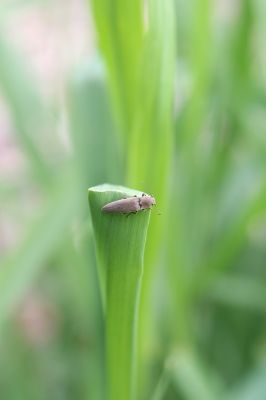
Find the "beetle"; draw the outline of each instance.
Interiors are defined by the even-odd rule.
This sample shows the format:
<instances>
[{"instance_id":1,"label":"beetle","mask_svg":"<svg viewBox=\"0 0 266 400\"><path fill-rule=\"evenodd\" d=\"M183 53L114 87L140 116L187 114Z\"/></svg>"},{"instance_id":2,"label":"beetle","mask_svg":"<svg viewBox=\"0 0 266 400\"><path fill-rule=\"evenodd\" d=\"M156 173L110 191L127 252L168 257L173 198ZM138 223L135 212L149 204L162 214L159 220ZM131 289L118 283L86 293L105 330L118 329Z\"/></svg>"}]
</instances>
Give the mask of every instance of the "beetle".
<instances>
[{"instance_id":1,"label":"beetle","mask_svg":"<svg viewBox=\"0 0 266 400\"><path fill-rule=\"evenodd\" d=\"M136 213L140 211L142 211L146 209L151 209L153 205L157 205L154 197L147 195L143 192L142 196L135 196L122 199L111 202L107 204L102 207L102 212L109 213L116 213L127 214Z\"/></svg>"}]
</instances>

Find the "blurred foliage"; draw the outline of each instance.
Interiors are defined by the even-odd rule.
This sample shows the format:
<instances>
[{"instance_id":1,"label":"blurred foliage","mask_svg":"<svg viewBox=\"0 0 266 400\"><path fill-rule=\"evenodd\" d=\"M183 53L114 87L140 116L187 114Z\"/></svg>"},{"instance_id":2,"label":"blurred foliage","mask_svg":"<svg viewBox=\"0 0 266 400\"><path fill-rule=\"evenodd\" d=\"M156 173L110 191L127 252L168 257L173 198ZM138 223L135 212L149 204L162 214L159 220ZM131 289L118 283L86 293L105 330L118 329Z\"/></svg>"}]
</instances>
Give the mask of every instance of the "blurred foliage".
<instances>
[{"instance_id":1,"label":"blurred foliage","mask_svg":"<svg viewBox=\"0 0 266 400\"><path fill-rule=\"evenodd\" d=\"M0 83L1 95L14 131L13 139L23 155L24 165L15 176L0 175L1 223L10 224L13 236L10 243L1 242L0 297L0 391L2 399L107 399L104 353L104 326L97 279L91 224L87 202L87 188L104 182L132 186L156 196L161 215L152 212L142 292L139 337L139 399L222 400L265 400L266 302L265 246L266 234L266 150L265 113L266 61L264 47L266 8L264 0L225 1L221 0L92 0L90 6L101 56L79 65L71 77L66 77L64 105L57 99L44 97L30 61L25 59L10 39L5 21L28 3L16 0L1 4L0 57ZM61 140L58 127L62 117L66 122L66 135L70 143L70 150Z\"/></svg>"}]
</instances>

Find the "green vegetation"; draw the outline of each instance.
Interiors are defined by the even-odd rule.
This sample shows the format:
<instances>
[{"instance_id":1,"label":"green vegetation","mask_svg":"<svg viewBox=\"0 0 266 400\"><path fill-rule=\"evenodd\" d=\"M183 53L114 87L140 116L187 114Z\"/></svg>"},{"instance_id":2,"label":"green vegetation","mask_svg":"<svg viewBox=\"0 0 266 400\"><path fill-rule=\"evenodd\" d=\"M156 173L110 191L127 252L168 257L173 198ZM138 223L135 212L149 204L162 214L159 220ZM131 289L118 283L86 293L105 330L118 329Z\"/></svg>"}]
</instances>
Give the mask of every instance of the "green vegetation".
<instances>
[{"instance_id":1,"label":"green vegetation","mask_svg":"<svg viewBox=\"0 0 266 400\"><path fill-rule=\"evenodd\" d=\"M23 156L23 164L14 177L0 172L1 223L12 232L10 241L4 241L4 229L0 228L0 397L9 400L234 400L265 400L266 347L266 275L265 271L266 147L265 116L266 63L264 46L266 5L263 1L242 0L238 2L201 0L92 0L85 5L90 9L100 55L79 66L66 78L64 105L44 93L30 63L9 38L6 19L29 6L26 0L0 7L0 87L3 105L16 135L12 139ZM103 215L99 211L102 205L120 197L122 191L129 195L128 188L118 189L117 185L125 185L153 195L157 201L158 209L128 217ZM57 131L62 119L65 123L68 148ZM91 213L87 201L87 188L92 188L89 195ZM109 181L110 186L97 186ZM144 249L148 223L147 243Z\"/></svg>"}]
</instances>

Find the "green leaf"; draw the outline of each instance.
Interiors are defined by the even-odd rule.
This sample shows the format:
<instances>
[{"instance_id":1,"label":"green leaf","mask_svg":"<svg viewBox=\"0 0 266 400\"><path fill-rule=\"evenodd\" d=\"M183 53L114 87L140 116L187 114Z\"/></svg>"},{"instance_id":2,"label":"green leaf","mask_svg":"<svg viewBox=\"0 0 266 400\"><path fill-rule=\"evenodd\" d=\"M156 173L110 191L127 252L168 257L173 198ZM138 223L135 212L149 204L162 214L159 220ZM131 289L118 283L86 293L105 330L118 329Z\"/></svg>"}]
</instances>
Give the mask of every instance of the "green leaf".
<instances>
[{"instance_id":1,"label":"green leaf","mask_svg":"<svg viewBox=\"0 0 266 400\"><path fill-rule=\"evenodd\" d=\"M69 224L77 208L77 195L70 183L67 186L59 187L54 194L50 193L50 199L48 204L44 209L40 210L40 217L31 228L17 250L11 255L9 259L4 261L0 271L0 290L1 294L0 311L0 323L5 319L19 302L32 283L37 274L44 266L49 257L55 250L61 241L65 230Z\"/></svg>"},{"instance_id":2,"label":"green leaf","mask_svg":"<svg viewBox=\"0 0 266 400\"><path fill-rule=\"evenodd\" d=\"M123 133L127 136L127 129L131 125L134 114L134 105L137 100L136 96L137 78L142 47L144 27L143 8L142 0L91 0L92 7L98 38L100 48L104 56L107 67L110 85L120 123L123 128Z\"/></svg>"},{"instance_id":3,"label":"green leaf","mask_svg":"<svg viewBox=\"0 0 266 400\"><path fill-rule=\"evenodd\" d=\"M107 359L109 383L109 394L111 400L122 400L134 398L135 360L135 336L138 313L139 294L143 269L143 261L146 238L150 214L149 210L128 215L118 214L106 214L101 211L102 206L112 201L137 195L141 196L141 192L122 187L109 185L101 185L89 189L89 199L99 265L99 273L106 316L106 329Z\"/></svg>"},{"instance_id":4,"label":"green leaf","mask_svg":"<svg viewBox=\"0 0 266 400\"><path fill-rule=\"evenodd\" d=\"M28 158L32 164L35 176L45 182L51 180L52 175L50 173L44 156L40 150L36 139L41 137L41 135L44 131L43 127L47 125L47 117L41 97L34 82L32 73L30 73L18 51L7 41L2 31L0 31L0 88L9 108L20 143Z\"/></svg>"},{"instance_id":5,"label":"green leaf","mask_svg":"<svg viewBox=\"0 0 266 400\"><path fill-rule=\"evenodd\" d=\"M236 307L240 307L246 310L248 309L265 313L266 311L266 287L264 283L257 279L250 276L231 276L221 275L208 291L206 295L216 302L226 305Z\"/></svg>"},{"instance_id":6,"label":"green leaf","mask_svg":"<svg viewBox=\"0 0 266 400\"><path fill-rule=\"evenodd\" d=\"M264 400L266 391L266 382L265 378L266 370L266 363L264 358L252 371L243 379L238 383L234 389L232 389L230 393L224 397L224 400Z\"/></svg>"},{"instance_id":7,"label":"green leaf","mask_svg":"<svg viewBox=\"0 0 266 400\"><path fill-rule=\"evenodd\" d=\"M163 400L165 397L165 395L170 383L170 377L167 370L166 372L165 368L155 388L154 394L151 396L152 400Z\"/></svg>"},{"instance_id":8,"label":"green leaf","mask_svg":"<svg viewBox=\"0 0 266 400\"><path fill-rule=\"evenodd\" d=\"M140 75L138 85L138 101L136 105L136 111L133 125L131 127L131 132L128 165L128 184L140 186L143 183L149 192L162 197L165 192L166 178L172 154L172 137L173 97L175 70L176 63L175 59L176 53L176 34L174 2L170 0L163 1L159 0L152 0L148 2L149 19L148 22L148 29L145 39Z\"/></svg>"},{"instance_id":9,"label":"green leaf","mask_svg":"<svg viewBox=\"0 0 266 400\"><path fill-rule=\"evenodd\" d=\"M179 349L169 357L166 364L166 368L171 376L174 383L177 388L182 394L186 400L218 400L220 397L221 386L216 377L210 375L198 359L195 353L189 349L183 348L184 349Z\"/></svg>"},{"instance_id":10,"label":"green leaf","mask_svg":"<svg viewBox=\"0 0 266 400\"><path fill-rule=\"evenodd\" d=\"M85 64L76 71L74 78L71 83L69 94L70 111L71 133L74 150L74 158L78 171L78 175L82 180L82 187L85 191L89 186L93 186L99 182L109 181L113 182L120 181L123 173L121 158L121 150L119 147L117 130L113 118L111 111L111 106L106 87L106 81L103 66L99 59L94 59L89 65ZM85 207L87 211L86 203Z\"/></svg>"}]
</instances>

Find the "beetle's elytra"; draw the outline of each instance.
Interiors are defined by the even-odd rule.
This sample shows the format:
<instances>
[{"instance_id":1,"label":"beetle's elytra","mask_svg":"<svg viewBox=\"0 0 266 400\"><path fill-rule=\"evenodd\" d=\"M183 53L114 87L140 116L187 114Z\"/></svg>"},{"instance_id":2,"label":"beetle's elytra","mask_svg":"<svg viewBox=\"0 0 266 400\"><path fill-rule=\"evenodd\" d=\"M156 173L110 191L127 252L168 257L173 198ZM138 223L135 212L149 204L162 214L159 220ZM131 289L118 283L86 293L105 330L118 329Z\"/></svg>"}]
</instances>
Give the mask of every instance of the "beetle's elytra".
<instances>
[{"instance_id":1,"label":"beetle's elytra","mask_svg":"<svg viewBox=\"0 0 266 400\"><path fill-rule=\"evenodd\" d=\"M125 214L136 213L143 210L152 208L152 206L156 204L154 197L147 195L143 193L141 197L136 196L118 200L116 201L111 202L102 207L102 211L106 213L118 213Z\"/></svg>"}]
</instances>

